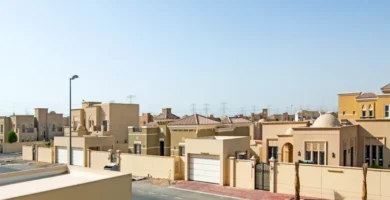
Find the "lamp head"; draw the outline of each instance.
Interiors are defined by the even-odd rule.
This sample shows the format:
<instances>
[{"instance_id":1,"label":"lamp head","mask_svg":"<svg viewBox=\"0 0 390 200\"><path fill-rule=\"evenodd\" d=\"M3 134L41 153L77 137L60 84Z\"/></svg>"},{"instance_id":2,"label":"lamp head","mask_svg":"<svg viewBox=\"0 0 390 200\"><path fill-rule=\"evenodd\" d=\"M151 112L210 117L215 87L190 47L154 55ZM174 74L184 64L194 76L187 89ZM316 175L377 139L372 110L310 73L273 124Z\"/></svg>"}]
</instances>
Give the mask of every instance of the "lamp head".
<instances>
[{"instance_id":1,"label":"lamp head","mask_svg":"<svg viewBox=\"0 0 390 200\"><path fill-rule=\"evenodd\" d=\"M79 78L79 76L77 75L73 75L71 79L72 80Z\"/></svg>"}]
</instances>

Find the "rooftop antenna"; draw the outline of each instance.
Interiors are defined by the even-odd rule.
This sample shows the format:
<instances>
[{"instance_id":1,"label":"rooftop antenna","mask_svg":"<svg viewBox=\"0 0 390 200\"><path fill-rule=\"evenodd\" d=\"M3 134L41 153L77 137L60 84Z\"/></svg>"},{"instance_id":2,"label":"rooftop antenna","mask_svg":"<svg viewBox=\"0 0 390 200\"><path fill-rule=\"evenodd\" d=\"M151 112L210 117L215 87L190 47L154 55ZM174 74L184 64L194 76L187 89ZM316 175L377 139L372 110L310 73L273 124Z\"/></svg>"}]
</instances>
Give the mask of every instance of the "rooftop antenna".
<instances>
[{"instance_id":1,"label":"rooftop antenna","mask_svg":"<svg viewBox=\"0 0 390 200\"><path fill-rule=\"evenodd\" d=\"M241 107L241 113L243 116L245 111L244 107Z\"/></svg>"},{"instance_id":2,"label":"rooftop antenna","mask_svg":"<svg viewBox=\"0 0 390 200\"><path fill-rule=\"evenodd\" d=\"M226 105L228 103L225 102L223 102L221 103L222 107L222 112L223 116L226 116L226 108L227 110Z\"/></svg>"},{"instance_id":3,"label":"rooftop antenna","mask_svg":"<svg viewBox=\"0 0 390 200\"><path fill-rule=\"evenodd\" d=\"M191 104L192 109L192 113L195 114L196 114L196 104Z\"/></svg>"},{"instance_id":4,"label":"rooftop antenna","mask_svg":"<svg viewBox=\"0 0 390 200\"><path fill-rule=\"evenodd\" d=\"M204 110L206 117L208 114L209 107L208 109L209 104L205 103L207 104L204 104Z\"/></svg>"},{"instance_id":5,"label":"rooftop antenna","mask_svg":"<svg viewBox=\"0 0 390 200\"><path fill-rule=\"evenodd\" d=\"M130 104L132 103L133 98L135 98L135 95L128 95L126 98L128 99Z\"/></svg>"}]
</instances>

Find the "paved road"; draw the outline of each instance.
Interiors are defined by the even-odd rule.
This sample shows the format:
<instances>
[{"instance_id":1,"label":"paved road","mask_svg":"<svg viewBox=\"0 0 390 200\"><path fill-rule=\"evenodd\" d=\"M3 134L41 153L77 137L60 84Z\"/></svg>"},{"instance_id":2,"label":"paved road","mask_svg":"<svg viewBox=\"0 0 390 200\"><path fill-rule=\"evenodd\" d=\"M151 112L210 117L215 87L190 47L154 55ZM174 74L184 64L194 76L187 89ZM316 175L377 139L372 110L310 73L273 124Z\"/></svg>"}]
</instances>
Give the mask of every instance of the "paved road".
<instances>
[{"instance_id":1,"label":"paved road","mask_svg":"<svg viewBox=\"0 0 390 200\"><path fill-rule=\"evenodd\" d=\"M0 153L0 161L6 160L10 160L20 158L21 160L22 153L20 152L18 153Z\"/></svg>"},{"instance_id":2,"label":"paved road","mask_svg":"<svg viewBox=\"0 0 390 200\"><path fill-rule=\"evenodd\" d=\"M136 200L219 200L223 199L224 200L233 200L233 198L229 198L212 195L198 193L194 192L186 191L179 190L166 187L158 186L143 182L133 182L132 189L133 199Z\"/></svg>"}]
</instances>

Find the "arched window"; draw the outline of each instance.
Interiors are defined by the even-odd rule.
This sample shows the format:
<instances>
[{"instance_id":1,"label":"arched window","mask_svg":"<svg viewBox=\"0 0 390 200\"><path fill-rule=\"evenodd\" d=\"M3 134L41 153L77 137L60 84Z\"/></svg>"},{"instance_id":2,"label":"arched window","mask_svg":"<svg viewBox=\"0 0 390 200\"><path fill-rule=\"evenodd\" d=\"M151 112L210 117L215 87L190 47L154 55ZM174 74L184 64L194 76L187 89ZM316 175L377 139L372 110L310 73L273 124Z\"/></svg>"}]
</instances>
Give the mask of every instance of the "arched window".
<instances>
[{"instance_id":1,"label":"arched window","mask_svg":"<svg viewBox=\"0 0 390 200\"><path fill-rule=\"evenodd\" d=\"M366 116L366 107L364 104L362 107L362 118L365 118Z\"/></svg>"},{"instance_id":2,"label":"arched window","mask_svg":"<svg viewBox=\"0 0 390 200\"><path fill-rule=\"evenodd\" d=\"M370 103L369 108L369 117L372 118L373 116L373 107Z\"/></svg>"}]
</instances>

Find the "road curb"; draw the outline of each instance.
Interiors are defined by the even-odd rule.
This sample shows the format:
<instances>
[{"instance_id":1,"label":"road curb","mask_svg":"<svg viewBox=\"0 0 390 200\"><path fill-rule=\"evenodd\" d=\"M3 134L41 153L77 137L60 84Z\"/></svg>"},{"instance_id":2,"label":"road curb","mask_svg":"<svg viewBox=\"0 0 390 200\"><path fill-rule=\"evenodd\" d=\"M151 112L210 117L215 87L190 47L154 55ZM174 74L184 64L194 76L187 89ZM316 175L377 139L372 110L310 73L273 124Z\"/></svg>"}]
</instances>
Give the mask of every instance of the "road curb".
<instances>
[{"instance_id":1,"label":"road curb","mask_svg":"<svg viewBox=\"0 0 390 200\"><path fill-rule=\"evenodd\" d=\"M203 194L212 195L220 197L235 199L240 200L249 200L247 199L241 198L230 196L222 195L211 193L199 191L186 189L179 188L171 186L167 188L173 189L185 191L197 193Z\"/></svg>"}]
</instances>

